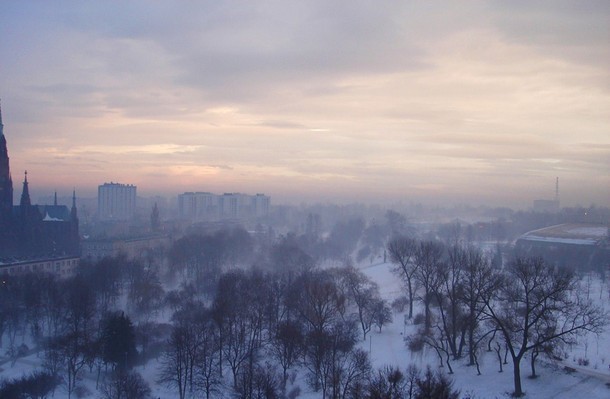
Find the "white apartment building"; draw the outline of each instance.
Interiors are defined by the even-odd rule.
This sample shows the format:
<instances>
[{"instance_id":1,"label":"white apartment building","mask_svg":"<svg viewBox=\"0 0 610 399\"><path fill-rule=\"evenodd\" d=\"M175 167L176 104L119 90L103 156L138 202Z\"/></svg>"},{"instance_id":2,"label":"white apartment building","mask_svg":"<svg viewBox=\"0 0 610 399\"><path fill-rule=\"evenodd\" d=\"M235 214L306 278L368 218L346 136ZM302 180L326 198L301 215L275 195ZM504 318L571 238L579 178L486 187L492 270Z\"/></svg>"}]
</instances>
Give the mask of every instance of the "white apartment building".
<instances>
[{"instance_id":1,"label":"white apartment building","mask_svg":"<svg viewBox=\"0 0 610 399\"><path fill-rule=\"evenodd\" d=\"M183 218L198 221L214 218L218 213L218 196L208 192L187 192L178 196L178 204L180 216Z\"/></svg>"},{"instance_id":2,"label":"white apartment building","mask_svg":"<svg viewBox=\"0 0 610 399\"><path fill-rule=\"evenodd\" d=\"M133 219L136 207L136 186L132 185L115 183L111 182L98 186L98 219L104 221L123 221Z\"/></svg>"},{"instance_id":3,"label":"white apartment building","mask_svg":"<svg viewBox=\"0 0 610 399\"><path fill-rule=\"evenodd\" d=\"M260 193L258 193L251 197L251 203L253 214L257 217L264 216L269 213L270 201L270 197Z\"/></svg>"},{"instance_id":4,"label":"white apartment building","mask_svg":"<svg viewBox=\"0 0 610 399\"><path fill-rule=\"evenodd\" d=\"M226 193L218 195L207 192L186 192L178 196L178 204L180 216L184 219L189 219L195 221L200 221L226 219L241 219L255 217L262 217L267 215L269 211L270 197L263 194L250 195L238 193Z\"/></svg>"}]
</instances>

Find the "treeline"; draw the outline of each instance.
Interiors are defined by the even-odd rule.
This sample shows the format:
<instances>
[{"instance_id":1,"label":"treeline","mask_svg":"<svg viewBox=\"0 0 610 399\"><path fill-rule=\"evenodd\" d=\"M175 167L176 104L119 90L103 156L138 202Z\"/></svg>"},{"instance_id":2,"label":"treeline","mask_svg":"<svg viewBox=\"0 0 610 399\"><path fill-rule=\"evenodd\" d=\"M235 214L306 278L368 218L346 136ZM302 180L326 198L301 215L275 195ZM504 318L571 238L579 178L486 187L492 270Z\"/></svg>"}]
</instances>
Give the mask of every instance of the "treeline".
<instances>
[{"instance_id":1,"label":"treeline","mask_svg":"<svg viewBox=\"0 0 610 399\"><path fill-rule=\"evenodd\" d=\"M98 392L105 398L147 398L152 393L147 383L132 367L155 359L159 361L158 381L174 389L178 397L202 396L209 397L228 391L241 398L297 397L300 390L299 384L306 383L325 398L360 398L379 397L380 392L405 392L405 397L416 398L432 389L444 389L452 393L450 381L434 373L395 369L373 370L366 352L357 345L374 328L381 329L393 319L390 307L380 296L378 286L361 272L350 266L327 269L316 268L314 260L288 237L272 244L259 243L244 231L233 230L187 236L177 241L163 260L145 257L139 262L124 257L108 258L92 263L83 262L75 276L65 279L42 273L3 277L0 289L0 333L13 360L37 351L42 360L40 369L31 375L1 383L0 397L49 397L59 385L70 397L87 395L83 377L94 378ZM172 277L181 284L178 289L166 291L160 277ZM170 324L158 322L169 318Z\"/></svg>"},{"instance_id":2,"label":"treeline","mask_svg":"<svg viewBox=\"0 0 610 399\"><path fill-rule=\"evenodd\" d=\"M372 369L367 352L359 344L374 329L382 330L392 319L391 307L380 295L377 285L349 263L349 254L371 243L364 232L372 226L379 227L379 237L395 236L381 244L405 284L405 300L394 302L395 310L408 305L408 317L421 328L406 341L411 351L432 348L451 373L451 362L466 356L480 373L478 358L482 350L496 351L500 368L509 355L513 362L516 395L521 395L520 364L526 353L530 354L533 375L538 355L560 356L561 346L574 341L579 331L598 331L606 322L605 315L579 294L574 273L554 268L537 258L516 258L503 268L501 260L493 264L479 250L455 240L415 239L404 217L389 213L384 227L352 221L341 224L328 234L288 235L277 240L236 229L190 234L177 240L166 254L157 253L135 261L124 257L108 258L92 263L83 262L75 277L62 280L43 274L4 276L0 288L0 339L12 361L35 350L44 352L40 373L4 383L0 392L27 391L34 385L45 391L34 397L47 397L60 384L70 397L83 395L82 376L95 377L97 390L106 398L149 398L150 386L131 368L154 359L159 362L158 381L173 389L180 399L195 396L213 397L230 391L238 398L270 398L297 397L303 382L326 398L396 398L455 397L455 392L446 378L425 370ZM342 267L320 268L308 242L336 243ZM429 396L430 389L444 394ZM346 231L354 228L347 241Z\"/></svg>"},{"instance_id":3,"label":"treeline","mask_svg":"<svg viewBox=\"0 0 610 399\"><path fill-rule=\"evenodd\" d=\"M3 276L0 291L0 337L13 366L18 358L36 352L41 358L41 369L30 376L12 381L4 381L0 389L0 397L28 397L43 398L53 393L58 386L62 385L69 397L85 395L84 388L79 382L85 370L96 376L96 388L109 393L103 398L115 398L114 391L124 389L116 387L128 381L130 387L125 389L146 394L150 390L140 376L126 373L132 366L142 361L147 344L154 336L156 330L147 328L152 313L159 311L163 303L164 292L156 273L139 263L120 258L105 259L95 264L83 264L76 275L67 279L59 279L54 275L43 273L29 273L17 276ZM126 312L120 310L124 302L129 313L139 315L140 324L136 327ZM101 376L109 374L102 385ZM34 346L29 348L26 342Z\"/></svg>"}]
</instances>

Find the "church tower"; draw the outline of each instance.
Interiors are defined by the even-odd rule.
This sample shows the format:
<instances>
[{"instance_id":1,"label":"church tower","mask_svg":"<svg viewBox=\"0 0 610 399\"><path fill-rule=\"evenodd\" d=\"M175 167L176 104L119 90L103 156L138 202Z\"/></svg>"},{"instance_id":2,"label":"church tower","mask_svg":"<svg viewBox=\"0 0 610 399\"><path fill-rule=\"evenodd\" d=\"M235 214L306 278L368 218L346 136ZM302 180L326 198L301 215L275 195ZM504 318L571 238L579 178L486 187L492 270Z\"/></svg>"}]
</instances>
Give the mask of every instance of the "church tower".
<instances>
[{"instance_id":1,"label":"church tower","mask_svg":"<svg viewBox=\"0 0 610 399\"><path fill-rule=\"evenodd\" d=\"M23 185L22 193L21 197L20 204L21 209L31 207L31 201L29 193L29 184L27 178L27 171L25 171Z\"/></svg>"},{"instance_id":2,"label":"church tower","mask_svg":"<svg viewBox=\"0 0 610 399\"><path fill-rule=\"evenodd\" d=\"M75 254L80 254L80 246L79 223L77 211L76 200L75 188L73 191L72 204L70 215L70 221L71 225L70 234L70 250Z\"/></svg>"},{"instance_id":3,"label":"church tower","mask_svg":"<svg viewBox=\"0 0 610 399\"><path fill-rule=\"evenodd\" d=\"M12 216L13 200L13 186L10 172L9 159L6 139L3 132L2 113L0 104L0 225L8 221Z\"/></svg>"}]
</instances>

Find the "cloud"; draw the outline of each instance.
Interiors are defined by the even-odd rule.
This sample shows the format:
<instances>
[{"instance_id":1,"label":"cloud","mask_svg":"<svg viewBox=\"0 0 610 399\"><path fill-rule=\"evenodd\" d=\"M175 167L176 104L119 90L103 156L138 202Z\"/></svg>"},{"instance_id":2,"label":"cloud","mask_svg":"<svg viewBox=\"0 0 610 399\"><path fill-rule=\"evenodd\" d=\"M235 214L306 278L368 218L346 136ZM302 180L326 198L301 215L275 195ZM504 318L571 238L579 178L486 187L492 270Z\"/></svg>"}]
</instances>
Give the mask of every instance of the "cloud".
<instances>
[{"instance_id":1,"label":"cloud","mask_svg":"<svg viewBox=\"0 0 610 399\"><path fill-rule=\"evenodd\" d=\"M43 174L56 165L48 184L76 177L80 165L91 174L87 182L118 176L148 185L185 190L204 181L214 187L231 191L260 187L282 194L293 183L292 194L365 197L425 195L502 199L501 188L510 184L511 198L526 197L534 185L558 175L574 177L566 188L606 203L610 193L594 181L606 182L609 168L610 82L607 31L610 10L607 2L470 2L466 3L371 1L229 1L183 3L135 1L120 4L107 2L10 3L0 16L0 55L4 61L0 82L4 120L12 164L21 169L31 164Z\"/></svg>"}]
</instances>

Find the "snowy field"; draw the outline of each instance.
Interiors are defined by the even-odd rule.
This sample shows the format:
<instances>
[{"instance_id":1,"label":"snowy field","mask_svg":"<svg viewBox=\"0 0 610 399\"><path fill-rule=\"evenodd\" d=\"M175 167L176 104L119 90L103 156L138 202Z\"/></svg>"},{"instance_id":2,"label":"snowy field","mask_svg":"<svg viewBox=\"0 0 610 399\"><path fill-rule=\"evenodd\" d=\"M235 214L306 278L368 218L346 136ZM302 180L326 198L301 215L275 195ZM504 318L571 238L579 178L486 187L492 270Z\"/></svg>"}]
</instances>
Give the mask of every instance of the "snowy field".
<instances>
[{"instance_id":1,"label":"snowy field","mask_svg":"<svg viewBox=\"0 0 610 399\"><path fill-rule=\"evenodd\" d=\"M605 399L610 398L610 333L607 332L599 336L591 335L584 337L581 343L570 350L565 364L540 358L537 363L539 378L529 380L529 358L524 359L522 363L522 384L528 398L544 398L565 399L578 398ZM394 314L394 321L380 333L375 329L368 335L367 340L360 343L361 347L370 353L370 359L375 368L387 365L398 365L403 371L410 364L416 365L423 370L429 365L432 369L447 373L446 367L440 368L437 356L431 349L415 354L410 353L403 341L404 336L415 332L415 326L405 321L405 314ZM461 391L461 398L465 399L508 398L513 388L512 373L512 364L509 358L502 373L498 372L499 368L495 352L485 352L480 357L482 375L478 376L475 367L467 367L467 359L452 362L454 374L450 376L454 381L454 387ZM403 293L401 282L391 271L392 265L387 262L369 265L360 265L360 269L379 285L382 296L390 302ZM41 352L17 360L14 366L7 359L2 359L0 374L1 378L16 378L29 373L41 364ZM156 380L158 376L158 362L152 360L144 367L135 368L151 386L153 398L168 399L177 397L175 390L158 384ZM591 298L609 309L608 286L596 278L585 278L581 282L583 292L588 292ZM99 398L99 394L95 387L96 383L96 374L85 372L81 383L88 392L84 397ZM321 397L320 393L313 392L302 379L297 378L293 385L301 388L299 398L312 399ZM68 397L61 386L55 393L56 398ZM589 359L589 366L578 366L578 359ZM566 365L575 369L575 372L569 373L563 369ZM230 398L230 393L215 395L219 398ZM228 387L230 378L227 372L226 379ZM415 314L419 312L416 306Z\"/></svg>"},{"instance_id":2,"label":"snowy field","mask_svg":"<svg viewBox=\"0 0 610 399\"><path fill-rule=\"evenodd\" d=\"M561 399L576 398L609 399L610 395L610 372L608 366L610 358L610 333L606 332L600 336L590 335L586 337L581 345L573 347L568 360L564 364L550 363L539 358L537 370L539 377L535 379L529 379L529 358L524 359L521 366L522 382L527 398ZM452 364L455 374L450 376L454 381L454 386L460 390L462 398L480 399L509 397L513 389L512 364L509 358L502 373L498 373L499 367L495 352L485 353L480 358L482 375L477 376L476 367L467 367L468 358ZM434 369L439 369L439 363L436 355L430 348L421 355L412 354L403 343L403 334L411 334L416 330L413 325L405 324L404 315L395 314L393 323L380 333L373 331L371 335L371 342L363 343L365 349L370 349L371 361L376 368L388 364L395 364L405 369L410 363L424 369L428 364ZM382 296L390 301L403 294L401 283L391 271L392 264L382 263L361 267L362 271L379 284ZM597 279L593 279L589 282L585 279L582 289L590 289L589 295L608 309L608 287ZM584 367L578 365L578 358L589 358L589 367ZM566 364L578 371L570 374L563 369ZM441 371L446 373L445 366Z\"/></svg>"}]
</instances>

